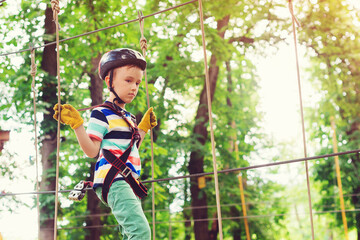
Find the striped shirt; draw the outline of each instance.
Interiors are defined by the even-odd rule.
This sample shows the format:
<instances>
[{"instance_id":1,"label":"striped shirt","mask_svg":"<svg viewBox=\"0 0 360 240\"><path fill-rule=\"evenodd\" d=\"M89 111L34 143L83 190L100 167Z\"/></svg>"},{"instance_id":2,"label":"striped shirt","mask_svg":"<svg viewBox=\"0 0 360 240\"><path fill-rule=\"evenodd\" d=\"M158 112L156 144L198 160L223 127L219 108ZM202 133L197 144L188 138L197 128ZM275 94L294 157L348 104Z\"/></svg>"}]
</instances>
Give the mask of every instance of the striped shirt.
<instances>
[{"instance_id":1,"label":"striped shirt","mask_svg":"<svg viewBox=\"0 0 360 240\"><path fill-rule=\"evenodd\" d=\"M101 141L100 154L96 163L94 175L94 189L104 184L104 180L112 165L103 157L101 149L105 149L110 151L119 158L123 153L129 147L132 135L132 129L125 120L110 109L105 107L97 107L92 111L87 130L87 133L91 139ZM137 146L135 143L127 160L126 165L132 170L132 174L135 179L139 178L141 171L141 163ZM121 108L123 114L128 120L128 122L132 123L136 121L134 116L130 113L122 109ZM119 173L113 181L124 179Z\"/></svg>"}]
</instances>

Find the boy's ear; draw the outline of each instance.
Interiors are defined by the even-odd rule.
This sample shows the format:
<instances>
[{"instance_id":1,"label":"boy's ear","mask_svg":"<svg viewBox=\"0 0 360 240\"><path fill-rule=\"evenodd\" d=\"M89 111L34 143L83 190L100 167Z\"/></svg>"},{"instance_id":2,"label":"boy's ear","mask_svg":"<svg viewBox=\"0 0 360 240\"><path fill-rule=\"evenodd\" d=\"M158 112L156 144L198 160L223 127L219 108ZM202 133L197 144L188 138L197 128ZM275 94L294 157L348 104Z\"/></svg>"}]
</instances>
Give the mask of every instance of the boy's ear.
<instances>
[{"instance_id":1,"label":"boy's ear","mask_svg":"<svg viewBox=\"0 0 360 240\"><path fill-rule=\"evenodd\" d=\"M109 85L110 77L108 76L106 76L104 80L105 80L107 87L109 87Z\"/></svg>"}]
</instances>

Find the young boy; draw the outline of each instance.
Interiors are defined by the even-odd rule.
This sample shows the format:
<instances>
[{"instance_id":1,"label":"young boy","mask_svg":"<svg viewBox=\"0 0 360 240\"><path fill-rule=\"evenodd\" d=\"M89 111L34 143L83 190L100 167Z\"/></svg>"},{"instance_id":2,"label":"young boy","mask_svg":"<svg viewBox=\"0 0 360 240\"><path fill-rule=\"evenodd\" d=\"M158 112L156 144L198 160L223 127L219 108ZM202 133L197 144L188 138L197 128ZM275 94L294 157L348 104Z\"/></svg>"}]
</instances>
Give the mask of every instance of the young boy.
<instances>
[{"instance_id":1,"label":"young boy","mask_svg":"<svg viewBox=\"0 0 360 240\"><path fill-rule=\"evenodd\" d=\"M74 130L80 145L86 155L93 158L98 157L95 169L93 188L98 196L112 211L119 224L123 239L146 240L151 239L150 228L141 206L140 198L146 195L146 190L138 180L141 169L141 164L138 149L145 135L149 130L157 125L156 116L150 107L136 129L135 117L125 110L125 105L132 102L136 96L146 67L146 61L140 53L131 49L122 48L113 50L103 55L99 63L99 75L106 83L110 91L110 95L104 104L93 109L86 132L83 124L83 120L78 111L69 104L61 105L61 122L70 125ZM58 108L56 104L54 118L58 119Z\"/></svg>"}]
</instances>

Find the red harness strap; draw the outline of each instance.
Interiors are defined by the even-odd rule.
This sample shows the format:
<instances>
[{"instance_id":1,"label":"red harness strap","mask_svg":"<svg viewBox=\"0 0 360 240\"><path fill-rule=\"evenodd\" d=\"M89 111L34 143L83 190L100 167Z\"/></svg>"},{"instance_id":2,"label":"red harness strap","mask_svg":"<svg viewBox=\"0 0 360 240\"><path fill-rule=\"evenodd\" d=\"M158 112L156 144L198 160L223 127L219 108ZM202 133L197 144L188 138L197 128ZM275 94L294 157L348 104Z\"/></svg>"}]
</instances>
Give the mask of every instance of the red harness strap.
<instances>
[{"instance_id":1,"label":"red harness strap","mask_svg":"<svg viewBox=\"0 0 360 240\"><path fill-rule=\"evenodd\" d=\"M136 195L141 199L146 196L147 196L147 188L139 181L134 178L131 173L131 169L127 167L125 163L127 158L125 153L120 156L120 158L118 158L109 151L110 150L103 149L102 151L105 158L112 166L106 176L104 182L102 189L102 196L104 201L107 202L107 197L109 190L110 187L114 179L118 174L119 173L123 176L125 180L130 186L135 194Z\"/></svg>"}]
</instances>

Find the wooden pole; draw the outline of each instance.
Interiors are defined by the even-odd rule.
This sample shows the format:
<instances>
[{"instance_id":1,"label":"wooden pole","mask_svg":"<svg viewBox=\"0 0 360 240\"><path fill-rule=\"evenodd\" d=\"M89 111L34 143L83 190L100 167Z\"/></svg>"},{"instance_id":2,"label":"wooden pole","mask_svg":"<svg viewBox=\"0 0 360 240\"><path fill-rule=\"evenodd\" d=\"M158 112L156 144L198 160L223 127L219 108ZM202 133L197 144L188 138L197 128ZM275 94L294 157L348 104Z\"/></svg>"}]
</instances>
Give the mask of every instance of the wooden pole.
<instances>
[{"instance_id":1,"label":"wooden pole","mask_svg":"<svg viewBox=\"0 0 360 240\"><path fill-rule=\"evenodd\" d=\"M246 206L245 201L243 186L242 178L241 173L238 176L240 192L241 194L241 201L243 214L244 218L244 222L246 234L247 240L251 240L249 230L247 218Z\"/></svg>"},{"instance_id":2,"label":"wooden pole","mask_svg":"<svg viewBox=\"0 0 360 240\"><path fill-rule=\"evenodd\" d=\"M246 233L247 240L251 240L249 230L247 218L246 206L244 192L242 177L241 173L239 173L238 178L240 191L241 197L242 210L243 212L245 229ZM236 155L236 159L238 162L239 158L239 151L237 143L237 137L235 132L234 137L234 142L233 142ZM232 124L232 128L235 129L236 125L235 121L233 121Z\"/></svg>"},{"instance_id":3,"label":"wooden pole","mask_svg":"<svg viewBox=\"0 0 360 240\"><path fill-rule=\"evenodd\" d=\"M342 188L341 175L339 163L339 159L337 155L333 158L335 158L335 163L337 179L337 182L339 190L340 204L342 217L344 228L345 236L346 240L349 240L348 233L347 219L346 218L344 202ZM333 137L333 143L334 153L338 153L337 141L336 134L335 121L333 115L330 120L331 120L331 125Z\"/></svg>"}]
</instances>

